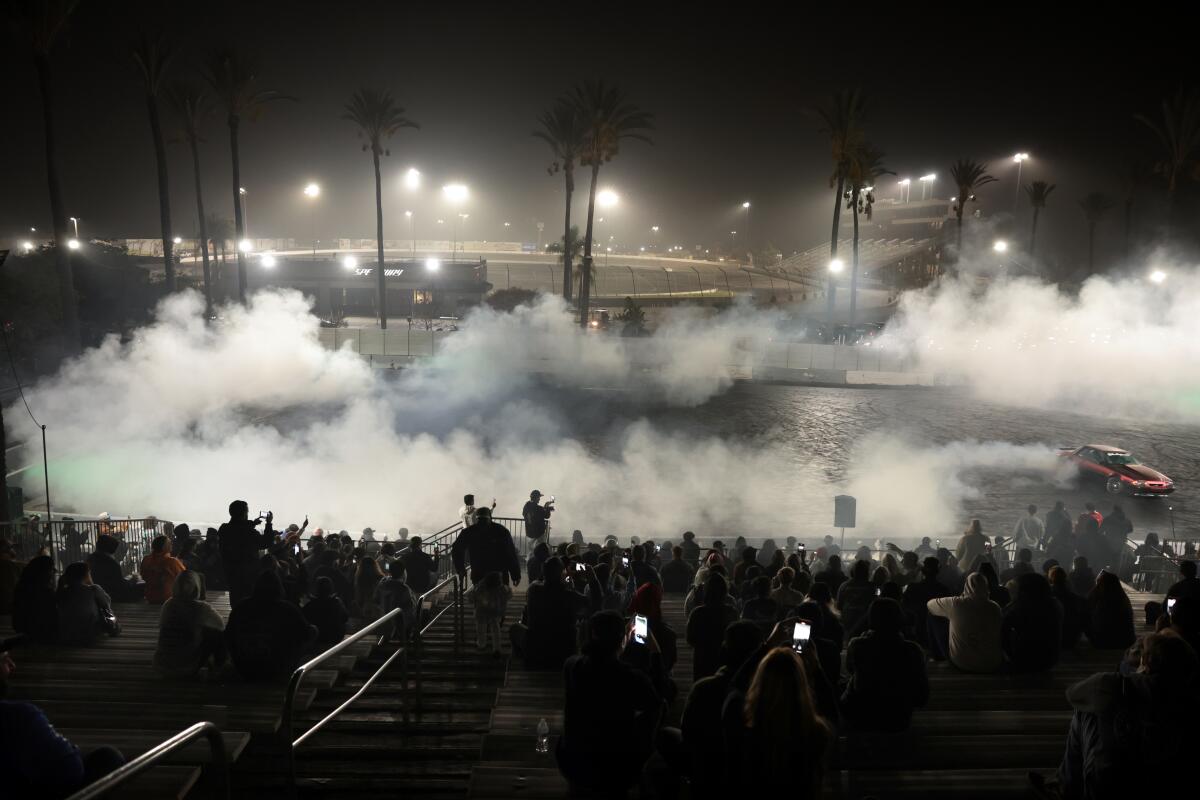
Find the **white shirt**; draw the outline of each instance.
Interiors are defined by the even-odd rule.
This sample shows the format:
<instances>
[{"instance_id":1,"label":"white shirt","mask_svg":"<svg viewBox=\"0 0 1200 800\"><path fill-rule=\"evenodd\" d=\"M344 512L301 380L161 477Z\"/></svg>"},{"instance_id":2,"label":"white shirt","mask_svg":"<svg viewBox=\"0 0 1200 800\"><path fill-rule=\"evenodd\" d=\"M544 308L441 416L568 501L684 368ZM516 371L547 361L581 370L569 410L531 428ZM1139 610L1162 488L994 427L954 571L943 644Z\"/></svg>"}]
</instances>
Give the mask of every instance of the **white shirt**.
<instances>
[{"instance_id":1,"label":"white shirt","mask_svg":"<svg viewBox=\"0 0 1200 800\"><path fill-rule=\"evenodd\" d=\"M1026 515L1017 522L1013 530L1013 538L1018 548L1024 547L1033 548L1040 542L1044 532L1044 525L1036 516Z\"/></svg>"},{"instance_id":2,"label":"white shirt","mask_svg":"<svg viewBox=\"0 0 1200 800\"><path fill-rule=\"evenodd\" d=\"M476 523L476 507L464 505L459 509L459 515L464 529Z\"/></svg>"},{"instance_id":3,"label":"white shirt","mask_svg":"<svg viewBox=\"0 0 1200 800\"><path fill-rule=\"evenodd\" d=\"M958 668L968 672L988 673L998 670L1003 662L1003 652L1001 646L1001 629L1002 613L998 605L989 599L956 596L930 600L927 604L927 611L935 616L948 618L950 623L949 654L951 662Z\"/></svg>"}]
</instances>

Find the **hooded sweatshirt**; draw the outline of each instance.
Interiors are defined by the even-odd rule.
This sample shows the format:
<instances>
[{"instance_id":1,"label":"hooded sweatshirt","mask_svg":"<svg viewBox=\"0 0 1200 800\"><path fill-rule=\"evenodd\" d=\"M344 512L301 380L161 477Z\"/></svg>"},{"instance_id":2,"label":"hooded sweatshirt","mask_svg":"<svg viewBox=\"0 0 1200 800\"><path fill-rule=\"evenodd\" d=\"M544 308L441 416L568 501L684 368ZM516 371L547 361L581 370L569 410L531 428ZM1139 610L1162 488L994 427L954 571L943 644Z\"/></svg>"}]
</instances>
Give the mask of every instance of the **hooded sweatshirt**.
<instances>
[{"instance_id":1,"label":"hooded sweatshirt","mask_svg":"<svg viewBox=\"0 0 1200 800\"><path fill-rule=\"evenodd\" d=\"M160 615L158 643L154 656L154 664L159 670L170 673L193 674L198 667L203 634L201 629L206 628L222 631L225 623L211 605L199 599L201 586L198 573L186 570L175 578L171 596L163 605Z\"/></svg>"},{"instance_id":2,"label":"hooded sweatshirt","mask_svg":"<svg viewBox=\"0 0 1200 800\"><path fill-rule=\"evenodd\" d=\"M999 669L1003 662L1003 652L1001 646L1001 608L989 598L989 585L985 576L979 573L973 573L968 577L963 595L929 600L927 606L930 615L948 618L950 623L950 661L958 668L968 672L993 672Z\"/></svg>"}]
</instances>

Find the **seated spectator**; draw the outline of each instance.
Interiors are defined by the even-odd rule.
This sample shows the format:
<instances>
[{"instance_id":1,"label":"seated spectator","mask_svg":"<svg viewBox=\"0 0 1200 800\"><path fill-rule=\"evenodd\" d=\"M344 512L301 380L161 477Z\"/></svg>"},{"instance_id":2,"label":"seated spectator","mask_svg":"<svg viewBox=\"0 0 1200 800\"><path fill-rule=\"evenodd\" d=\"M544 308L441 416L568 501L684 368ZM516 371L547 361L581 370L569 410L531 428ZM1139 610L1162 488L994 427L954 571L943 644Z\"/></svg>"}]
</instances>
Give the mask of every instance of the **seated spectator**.
<instances>
[{"instance_id":1,"label":"seated spectator","mask_svg":"<svg viewBox=\"0 0 1200 800\"><path fill-rule=\"evenodd\" d=\"M931 630L931 643L956 667L966 672L985 673L998 671L1003 662L1003 653L1000 646L1001 622L1001 609L989 598L987 579L979 573L968 575L963 595L930 600L927 605L930 616L949 619L948 646Z\"/></svg>"},{"instance_id":2,"label":"seated spectator","mask_svg":"<svg viewBox=\"0 0 1200 800\"><path fill-rule=\"evenodd\" d=\"M408 548L398 557L405 565L408 584L417 597L424 594L436 584L437 562L435 558L422 550L422 539L418 536L414 536L409 539Z\"/></svg>"},{"instance_id":3,"label":"seated spectator","mask_svg":"<svg viewBox=\"0 0 1200 800\"><path fill-rule=\"evenodd\" d=\"M876 595L877 586L869 578L870 562L859 558L852 566L850 579L841 584L836 594L837 600L837 607L847 639L857 636L866 623L867 612Z\"/></svg>"},{"instance_id":4,"label":"seated spectator","mask_svg":"<svg viewBox=\"0 0 1200 800\"><path fill-rule=\"evenodd\" d=\"M120 628L109 597L103 589L92 582L89 569L85 563L79 562L67 566L60 578L55 596L58 619L58 631L59 641L65 644L82 645L91 645L102 632L114 637L119 634Z\"/></svg>"},{"instance_id":5,"label":"seated spectator","mask_svg":"<svg viewBox=\"0 0 1200 800\"><path fill-rule=\"evenodd\" d=\"M720 665L720 654L726 628L738 619L737 610L726 603L728 588L724 578L718 574L711 574L705 585L702 604L695 608L688 617L686 636L687 643L693 647L693 681L715 674Z\"/></svg>"},{"instance_id":6,"label":"seated spectator","mask_svg":"<svg viewBox=\"0 0 1200 800\"><path fill-rule=\"evenodd\" d=\"M0 537L0 615L7 615L12 614L13 596L21 574L25 566L24 562L17 561L11 543L7 540Z\"/></svg>"},{"instance_id":7,"label":"seated spectator","mask_svg":"<svg viewBox=\"0 0 1200 800\"><path fill-rule=\"evenodd\" d=\"M871 604L868 615L869 631L851 640L846 649L846 669L850 676L841 703L842 713L853 728L862 731L901 732L909 727L913 710L925 706L929 696L929 684L925 664L925 654L916 643L905 640L902 635L903 613L899 602L881 597Z\"/></svg>"},{"instance_id":8,"label":"seated spectator","mask_svg":"<svg viewBox=\"0 0 1200 800\"><path fill-rule=\"evenodd\" d=\"M337 644L345 637L349 617L349 613L341 599L336 595L333 582L329 577L323 576L314 582L314 596L302 609L303 618L317 630L315 642L316 650L323 651Z\"/></svg>"},{"instance_id":9,"label":"seated spectator","mask_svg":"<svg viewBox=\"0 0 1200 800\"><path fill-rule=\"evenodd\" d=\"M737 604L740 606L755 598L754 581L765 574L759 565L755 564L745 570L740 587L737 591Z\"/></svg>"},{"instance_id":10,"label":"seated spectator","mask_svg":"<svg viewBox=\"0 0 1200 800\"><path fill-rule=\"evenodd\" d=\"M1074 593L1071 589L1068 576L1065 570L1056 565L1049 572L1049 580L1052 594L1059 603L1063 610L1062 636L1061 641L1064 648L1075 648L1088 624L1089 611L1087 601Z\"/></svg>"},{"instance_id":11,"label":"seated spectator","mask_svg":"<svg viewBox=\"0 0 1200 800\"><path fill-rule=\"evenodd\" d=\"M947 588L949 594L957 595L963 591L965 584L965 576L962 570L963 565L947 548L939 548L937 552L940 565L938 576L939 581Z\"/></svg>"},{"instance_id":12,"label":"seated spectator","mask_svg":"<svg viewBox=\"0 0 1200 800\"><path fill-rule=\"evenodd\" d=\"M1057 783L1048 783L1040 773L1028 774L1036 795L1043 798L1079 798L1159 796L1164 797L1187 796L1193 779L1182 765L1195 755L1200 739L1195 721L1200 710L1194 691L1198 673L1197 653L1181 638L1166 632L1144 636L1135 674L1099 673L1069 687L1066 697L1074 710L1065 753L1057 774Z\"/></svg>"},{"instance_id":13,"label":"seated spectator","mask_svg":"<svg viewBox=\"0 0 1200 800\"><path fill-rule=\"evenodd\" d=\"M1182 597L1176 599L1170 612L1161 616L1156 629L1160 632L1170 631L1182 637L1195 650L1200 654L1200 598L1192 597Z\"/></svg>"},{"instance_id":14,"label":"seated spectator","mask_svg":"<svg viewBox=\"0 0 1200 800\"><path fill-rule=\"evenodd\" d=\"M1010 594L1007 588L1001 584L997 576L997 573L992 563L988 561L983 561L978 568L978 572L983 575L987 579L989 587L989 598L999 606L1003 608L1007 606L1011 600Z\"/></svg>"},{"instance_id":15,"label":"seated spectator","mask_svg":"<svg viewBox=\"0 0 1200 800\"><path fill-rule=\"evenodd\" d=\"M743 607L741 619L750 621L760 626L765 635L772 629L779 615L779 608L775 601L770 598L770 579L765 575L758 575L751 583L751 599L747 601Z\"/></svg>"},{"instance_id":16,"label":"seated spectator","mask_svg":"<svg viewBox=\"0 0 1200 800\"><path fill-rule=\"evenodd\" d=\"M380 608L376 599L376 591L385 576L373 558L369 557L362 557L358 563L354 580L354 597L352 608L365 623L370 623L380 616Z\"/></svg>"},{"instance_id":17,"label":"seated spectator","mask_svg":"<svg viewBox=\"0 0 1200 800\"><path fill-rule=\"evenodd\" d=\"M1179 565L1179 572L1181 579L1169 587L1162 603L1155 601L1146 602L1145 609L1146 621L1148 625L1153 625L1164 611L1166 600L1171 599L1194 598L1200 598L1200 581L1197 577L1197 566L1195 561L1189 560L1182 560ZM1156 576L1151 575L1151 580ZM1148 585L1144 588L1149 589Z\"/></svg>"},{"instance_id":18,"label":"seated spectator","mask_svg":"<svg viewBox=\"0 0 1200 800\"><path fill-rule=\"evenodd\" d=\"M286 679L298 667L301 654L317 637L317 628L307 622L298 608L283 599L283 587L278 576L272 572L263 572L256 579L251 597L238 604L230 614L225 632L229 651L235 668L242 677L251 681L269 681Z\"/></svg>"},{"instance_id":19,"label":"seated spectator","mask_svg":"<svg viewBox=\"0 0 1200 800\"><path fill-rule=\"evenodd\" d=\"M1016 592L1012 603L1004 610L1001 633L1002 644L1010 668L1017 672L1049 670L1058 661L1062 638L1062 609L1051 593L1049 582L1041 574L1033 573L1020 576L1016 582Z\"/></svg>"},{"instance_id":20,"label":"seated spectator","mask_svg":"<svg viewBox=\"0 0 1200 800\"><path fill-rule=\"evenodd\" d=\"M1093 588L1086 601L1088 609L1088 623L1085 631L1092 646L1103 649L1125 649L1132 645L1136 638L1132 605L1117 576L1105 569L1099 575Z\"/></svg>"},{"instance_id":21,"label":"seated spectator","mask_svg":"<svg viewBox=\"0 0 1200 800\"><path fill-rule=\"evenodd\" d=\"M907 612L911 615L916 641L928 650L933 650L929 640L928 607L929 601L951 595L949 591L939 579L940 563L936 557L930 556L924 559L921 565L921 579L905 587L902 604Z\"/></svg>"},{"instance_id":22,"label":"seated spectator","mask_svg":"<svg viewBox=\"0 0 1200 800\"><path fill-rule=\"evenodd\" d=\"M999 578L1001 584L1005 584L1016 579L1021 575L1035 572L1032 562L1033 558L1032 550L1027 547L1021 547L1017 553L1016 560L1011 567L1001 572Z\"/></svg>"},{"instance_id":23,"label":"seated spectator","mask_svg":"<svg viewBox=\"0 0 1200 800\"><path fill-rule=\"evenodd\" d=\"M681 734L690 762L690 771L695 778L692 787L694 793L703 798L715 798L728 796L721 781L708 781L699 778L711 774L712 765L721 764L725 761L725 745L722 727L722 710L730 690L733 679L748 659L758 651L763 641L762 630L756 625L747 621L739 621L728 626L725 631L720 654L721 665L715 673L694 683L688 696L681 718Z\"/></svg>"},{"instance_id":24,"label":"seated spectator","mask_svg":"<svg viewBox=\"0 0 1200 800\"><path fill-rule=\"evenodd\" d=\"M9 679L16 666L7 652L0 652L0 743L0 785L5 791L4 797L21 798L61 798L69 796L123 765L124 759L120 752L110 747L97 748L85 755L53 727L41 709L29 702L5 700Z\"/></svg>"},{"instance_id":25,"label":"seated spectator","mask_svg":"<svg viewBox=\"0 0 1200 800\"><path fill-rule=\"evenodd\" d=\"M565 578L563 562L556 556L545 561L543 581L529 584L522 622L511 626L510 631L514 653L523 658L526 668L560 670L564 662L576 652L576 624L580 615L587 607L587 598L573 590Z\"/></svg>"},{"instance_id":26,"label":"seated spectator","mask_svg":"<svg viewBox=\"0 0 1200 800\"><path fill-rule=\"evenodd\" d=\"M814 583L825 583L829 588L831 595L836 596L841 586L847 579L845 575L842 571L841 560L839 556L835 555L830 555L827 561L827 565L825 569L818 572L813 579Z\"/></svg>"},{"instance_id":27,"label":"seated spectator","mask_svg":"<svg viewBox=\"0 0 1200 800\"><path fill-rule=\"evenodd\" d=\"M618 613L605 611L590 617L588 642L583 655L571 656L563 667L565 689L564 726L556 748L556 761L573 794L584 792L621 795L637 784L645 762L653 752L655 734L663 712L663 703L646 674L622 661L620 657L625 647L656 647L652 636L645 645L630 643L631 631Z\"/></svg>"},{"instance_id":28,"label":"seated spectator","mask_svg":"<svg viewBox=\"0 0 1200 800\"><path fill-rule=\"evenodd\" d=\"M163 605L172 594L176 578L186 570L181 561L172 555L171 539L165 536L156 536L151 543L151 552L142 559L139 572L145 585L144 592L147 603L154 605Z\"/></svg>"},{"instance_id":29,"label":"seated spectator","mask_svg":"<svg viewBox=\"0 0 1200 800\"><path fill-rule=\"evenodd\" d=\"M797 589L795 585L797 575L792 567L784 567L776 575L777 588L770 594L771 599L776 603L781 615L787 615L791 610L803 603L805 596L805 592Z\"/></svg>"},{"instance_id":30,"label":"seated spectator","mask_svg":"<svg viewBox=\"0 0 1200 800\"><path fill-rule=\"evenodd\" d=\"M104 589L115 602L132 602L142 599L145 590L132 578L126 579L123 574L123 569L115 557L121 543L117 538L106 534L102 534L97 537L95 551L88 556L86 561L92 573L94 583Z\"/></svg>"},{"instance_id":31,"label":"seated spectator","mask_svg":"<svg viewBox=\"0 0 1200 800\"><path fill-rule=\"evenodd\" d=\"M737 794L742 797L791 796L814 798L820 795L826 756L835 739L829 725L817 712L806 668L801 662L801 656L788 647L779 647L768 652L758 665L740 708L733 705L735 694L726 705L727 758L731 774L730 785L738 788Z\"/></svg>"},{"instance_id":32,"label":"seated spectator","mask_svg":"<svg viewBox=\"0 0 1200 800\"><path fill-rule=\"evenodd\" d=\"M550 556L550 549L546 542L540 540L534 547L532 553L527 561L527 566L528 580L531 582L543 580L543 566L545 562Z\"/></svg>"},{"instance_id":33,"label":"seated spectator","mask_svg":"<svg viewBox=\"0 0 1200 800\"><path fill-rule=\"evenodd\" d=\"M1070 584L1073 592L1079 596L1085 598L1089 595L1095 584L1096 575L1089 565L1088 559L1083 556L1076 556L1073 561L1073 567L1069 577Z\"/></svg>"},{"instance_id":34,"label":"seated spectator","mask_svg":"<svg viewBox=\"0 0 1200 800\"><path fill-rule=\"evenodd\" d=\"M661 575L664 593L681 595L686 594L691 586L694 574L694 570L684 558L684 551L682 546L675 546L672 550L672 559L661 568Z\"/></svg>"},{"instance_id":35,"label":"seated spectator","mask_svg":"<svg viewBox=\"0 0 1200 800\"><path fill-rule=\"evenodd\" d=\"M227 650L223 636L224 622L214 609L206 602L200 600L200 574L194 571L185 571L176 577L170 598L166 600L159 616L159 630L157 644L153 659L156 668L166 674L187 677L195 675L201 668L210 667L216 671L226 662Z\"/></svg>"},{"instance_id":36,"label":"seated spectator","mask_svg":"<svg viewBox=\"0 0 1200 800\"><path fill-rule=\"evenodd\" d=\"M703 603L704 593L704 586L707 582L707 576L705 582L694 586L685 599L684 607L685 615L689 617L694 609ZM728 587L728 574L723 565L717 564L710 568L700 570L710 577L714 575L719 575L726 580ZM725 602L737 610L737 604L734 598L727 596Z\"/></svg>"},{"instance_id":37,"label":"seated spectator","mask_svg":"<svg viewBox=\"0 0 1200 800\"><path fill-rule=\"evenodd\" d=\"M15 631L34 641L43 642L53 642L58 640L58 619L55 597L55 571L52 559L48 556L37 556L30 560L20 574L13 596L12 625Z\"/></svg>"}]
</instances>

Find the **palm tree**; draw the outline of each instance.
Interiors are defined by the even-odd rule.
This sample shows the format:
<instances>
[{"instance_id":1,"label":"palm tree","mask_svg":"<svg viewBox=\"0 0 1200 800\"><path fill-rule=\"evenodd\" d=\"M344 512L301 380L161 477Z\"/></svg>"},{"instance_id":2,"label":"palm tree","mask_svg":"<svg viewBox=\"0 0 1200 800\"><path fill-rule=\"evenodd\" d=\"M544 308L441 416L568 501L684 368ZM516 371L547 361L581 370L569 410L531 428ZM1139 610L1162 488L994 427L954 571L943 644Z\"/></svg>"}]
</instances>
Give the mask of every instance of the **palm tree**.
<instances>
[{"instance_id":1,"label":"palm tree","mask_svg":"<svg viewBox=\"0 0 1200 800\"><path fill-rule=\"evenodd\" d=\"M165 144L160 119L158 100L173 53L163 38L142 34L134 46L132 56L143 77L145 99L156 157L161 228L166 288L168 293L174 292L176 287L174 248L171 220L168 173Z\"/></svg>"},{"instance_id":2,"label":"palm tree","mask_svg":"<svg viewBox=\"0 0 1200 800\"><path fill-rule=\"evenodd\" d=\"M874 200L873 187L876 181L882 176L893 173L883 167L883 151L863 141L851 154L846 176L850 186L846 193L847 207L853 214L853 251L849 311L849 323L854 325L856 312L857 288L859 268L859 217L864 214L869 221L872 217Z\"/></svg>"},{"instance_id":3,"label":"palm tree","mask_svg":"<svg viewBox=\"0 0 1200 800\"><path fill-rule=\"evenodd\" d=\"M202 257L206 320L212 317L213 301L206 220L203 199L199 153L200 127L211 111L210 98L198 87L188 83L178 83L172 87L168 95L168 100L183 138L189 146L192 157L199 229L198 234Z\"/></svg>"},{"instance_id":4,"label":"palm tree","mask_svg":"<svg viewBox=\"0 0 1200 800\"><path fill-rule=\"evenodd\" d=\"M580 117L580 124L584 132L583 144L580 152L580 165L591 166L591 178L584 245L584 260L579 295L580 326L586 328L588 321L590 290L590 276L592 268L593 221L599 169L617 155L622 140L637 140L652 144L647 132L653 129L653 116L628 101L624 92L618 88L606 86L603 82L585 81L572 92L572 100Z\"/></svg>"},{"instance_id":5,"label":"palm tree","mask_svg":"<svg viewBox=\"0 0 1200 800\"><path fill-rule=\"evenodd\" d=\"M861 143L863 135L862 124L865 114L865 97L859 89L837 91L826 106L815 109L814 113L820 118L822 125L821 131L829 136L834 167L829 180L830 188L836 187L832 225L830 255L831 262L837 256L840 215L852 155ZM828 316L832 321L836 297L835 275L831 270L828 274L827 297Z\"/></svg>"},{"instance_id":6,"label":"palm tree","mask_svg":"<svg viewBox=\"0 0 1200 800\"><path fill-rule=\"evenodd\" d=\"M213 277L213 285L222 292L222 296L227 297L223 294L225 285L224 270L227 251L227 244L233 235L234 228L232 220L213 214L208 214L204 224L207 229L207 235L212 243L214 264ZM217 295L214 290L214 301Z\"/></svg>"},{"instance_id":7,"label":"palm tree","mask_svg":"<svg viewBox=\"0 0 1200 800\"><path fill-rule=\"evenodd\" d=\"M241 201L240 158L238 138L241 121L244 116L256 117L264 105L272 101L297 99L273 90L256 89L257 64L230 46L213 51L209 56L204 76L214 91L215 97L226 114L229 129L232 170L232 192L234 211L234 223L237 245L244 239L244 224ZM245 256L240 247L235 247L238 266L238 301L245 304L247 279Z\"/></svg>"},{"instance_id":8,"label":"palm tree","mask_svg":"<svg viewBox=\"0 0 1200 800\"><path fill-rule=\"evenodd\" d=\"M987 173L988 165L979 163L969 159L959 159L952 166L950 172L958 191L955 209L957 223L956 246L956 258L961 260L962 244L962 232L963 218L966 202L976 200L975 192L981 187L998 179Z\"/></svg>"},{"instance_id":9,"label":"palm tree","mask_svg":"<svg viewBox=\"0 0 1200 800\"><path fill-rule=\"evenodd\" d=\"M574 230L571 225L572 196L575 189L574 171L584 140L584 131L576 105L568 98L559 98L549 110L542 112L537 119L539 127L532 135L546 142L552 150L553 160L547 171L552 175L561 170L565 180L564 236ZM572 292L572 262L574 251L573 247L564 251L563 270L563 299L570 303Z\"/></svg>"},{"instance_id":10,"label":"palm tree","mask_svg":"<svg viewBox=\"0 0 1200 800\"><path fill-rule=\"evenodd\" d=\"M1057 186L1053 184L1048 184L1043 181L1035 181L1025 187L1033 211L1032 218L1031 232L1028 250L1030 259L1034 260L1036 235L1040 210L1045 208L1049 196Z\"/></svg>"},{"instance_id":11,"label":"palm tree","mask_svg":"<svg viewBox=\"0 0 1200 800\"><path fill-rule=\"evenodd\" d=\"M1115 204L1105 193L1093 191L1080 200L1079 204L1084 213L1088 227L1088 274L1094 274L1094 237L1097 224Z\"/></svg>"},{"instance_id":12,"label":"palm tree","mask_svg":"<svg viewBox=\"0 0 1200 800\"><path fill-rule=\"evenodd\" d=\"M32 45L32 53L41 99L46 174L55 247L54 255L62 317L64 343L69 352L77 351L81 345L77 300L70 257L67 218L59 173L55 117L52 66L50 56L54 46L80 0L16 0L8 6L15 25Z\"/></svg>"},{"instance_id":13,"label":"palm tree","mask_svg":"<svg viewBox=\"0 0 1200 800\"><path fill-rule=\"evenodd\" d=\"M1161 147L1160 159L1155 166L1155 172L1166 179L1167 187L1166 210L1165 216L1167 229L1169 234L1174 204L1174 199L1179 176L1196 168L1197 152L1200 148L1200 95L1194 91L1186 93L1181 87L1172 98L1163 100L1161 104L1161 120L1153 120L1142 114L1135 114L1134 118L1145 125L1154 133Z\"/></svg>"},{"instance_id":14,"label":"palm tree","mask_svg":"<svg viewBox=\"0 0 1200 800\"><path fill-rule=\"evenodd\" d=\"M384 262L384 241L380 159L381 155L390 155L390 150L385 147L386 140L403 128L419 128L418 124L404 117L404 108L399 106L389 90L364 88L353 94L341 118L353 122L358 128L359 138L364 139L362 151L370 150L373 159L375 183L377 242L378 305L381 330L387 330L386 300L386 274Z\"/></svg>"}]
</instances>

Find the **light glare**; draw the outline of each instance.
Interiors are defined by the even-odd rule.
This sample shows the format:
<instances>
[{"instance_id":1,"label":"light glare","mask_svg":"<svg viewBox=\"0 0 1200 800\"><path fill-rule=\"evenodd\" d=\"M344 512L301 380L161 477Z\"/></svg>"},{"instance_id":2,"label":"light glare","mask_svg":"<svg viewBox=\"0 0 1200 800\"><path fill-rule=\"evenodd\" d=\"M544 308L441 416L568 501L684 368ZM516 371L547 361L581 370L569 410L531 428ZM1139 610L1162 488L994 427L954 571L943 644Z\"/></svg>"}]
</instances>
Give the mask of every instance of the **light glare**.
<instances>
[{"instance_id":1,"label":"light glare","mask_svg":"<svg viewBox=\"0 0 1200 800\"><path fill-rule=\"evenodd\" d=\"M469 191L468 187L462 184L450 184L443 187L443 194L448 201L455 203L460 203L466 201L469 196Z\"/></svg>"},{"instance_id":2,"label":"light glare","mask_svg":"<svg viewBox=\"0 0 1200 800\"><path fill-rule=\"evenodd\" d=\"M356 269L358 262L356 256L348 255L343 258L342 262L345 269L349 270Z\"/></svg>"},{"instance_id":3,"label":"light glare","mask_svg":"<svg viewBox=\"0 0 1200 800\"><path fill-rule=\"evenodd\" d=\"M834 259L829 262L828 268L830 272L836 274L841 272L844 267L843 261L839 259Z\"/></svg>"},{"instance_id":4,"label":"light glare","mask_svg":"<svg viewBox=\"0 0 1200 800\"><path fill-rule=\"evenodd\" d=\"M68 248L72 250L78 250L81 246L78 239L73 238L68 241Z\"/></svg>"},{"instance_id":5,"label":"light glare","mask_svg":"<svg viewBox=\"0 0 1200 800\"><path fill-rule=\"evenodd\" d=\"M425 262L425 267L428 272L437 272L440 268L440 260L436 258L428 258Z\"/></svg>"},{"instance_id":6,"label":"light glare","mask_svg":"<svg viewBox=\"0 0 1200 800\"><path fill-rule=\"evenodd\" d=\"M1161 284L1167 279L1167 272L1157 269L1150 273L1149 278L1151 281L1157 284Z\"/></svg>"},{"instance_id":7,"label":"light glare","mask_svg":"<svg viewBox=\"0 0 1200 800\"><path fill-rule=\"evenodd\" d=\"M415 190L420 187L421 179L421 173L415 168L411 168L406 171L404 178L404 184L407 189L411 190Z\"/></svg>"},{"instance_id":8,"label":"light glare","mask_svg":"<svg viewBox=\"0 0 1200 800\"><path fill-rule=\"evenodd\" d=\"M994 242L993 247L994 252L1001 253L1007 252L1008 248L1008 243L1004 240L998 240Z\"/></svg>"},{"instance_id":9,"label":"light glare","mask_svg":"<svg viewBox=\"0 0 1200 800\"><path fill-rule=\"evenodd\" d=\"M610 189L604 189L597 193L597 200L600 206L604 208L609 208L615 206L619 201L619 197L616 192Z\"/></svg>"},{"instance_id":10,"label":"light glare","mask_svg":"<svg viewBox=\"0 0 1200 800\"><path fill-rule=\"evenodd\" d=\"M261 259L261 263L263 267L268 268L272 268L276 266L276 260L274 256L267 254L269 255L264 255Z\"/></svg>"},{"instance_id":11,"label":"light glare","mask_svg":"<svg viewBox=\"0 0 1200 800\"><path fill-rule=\"evenodd\" d=\"M305 195L310 198L317 198L320 194L320 187L316 182L311 182L306 185L303 191Z\"/></svg>"}]
</instances>

